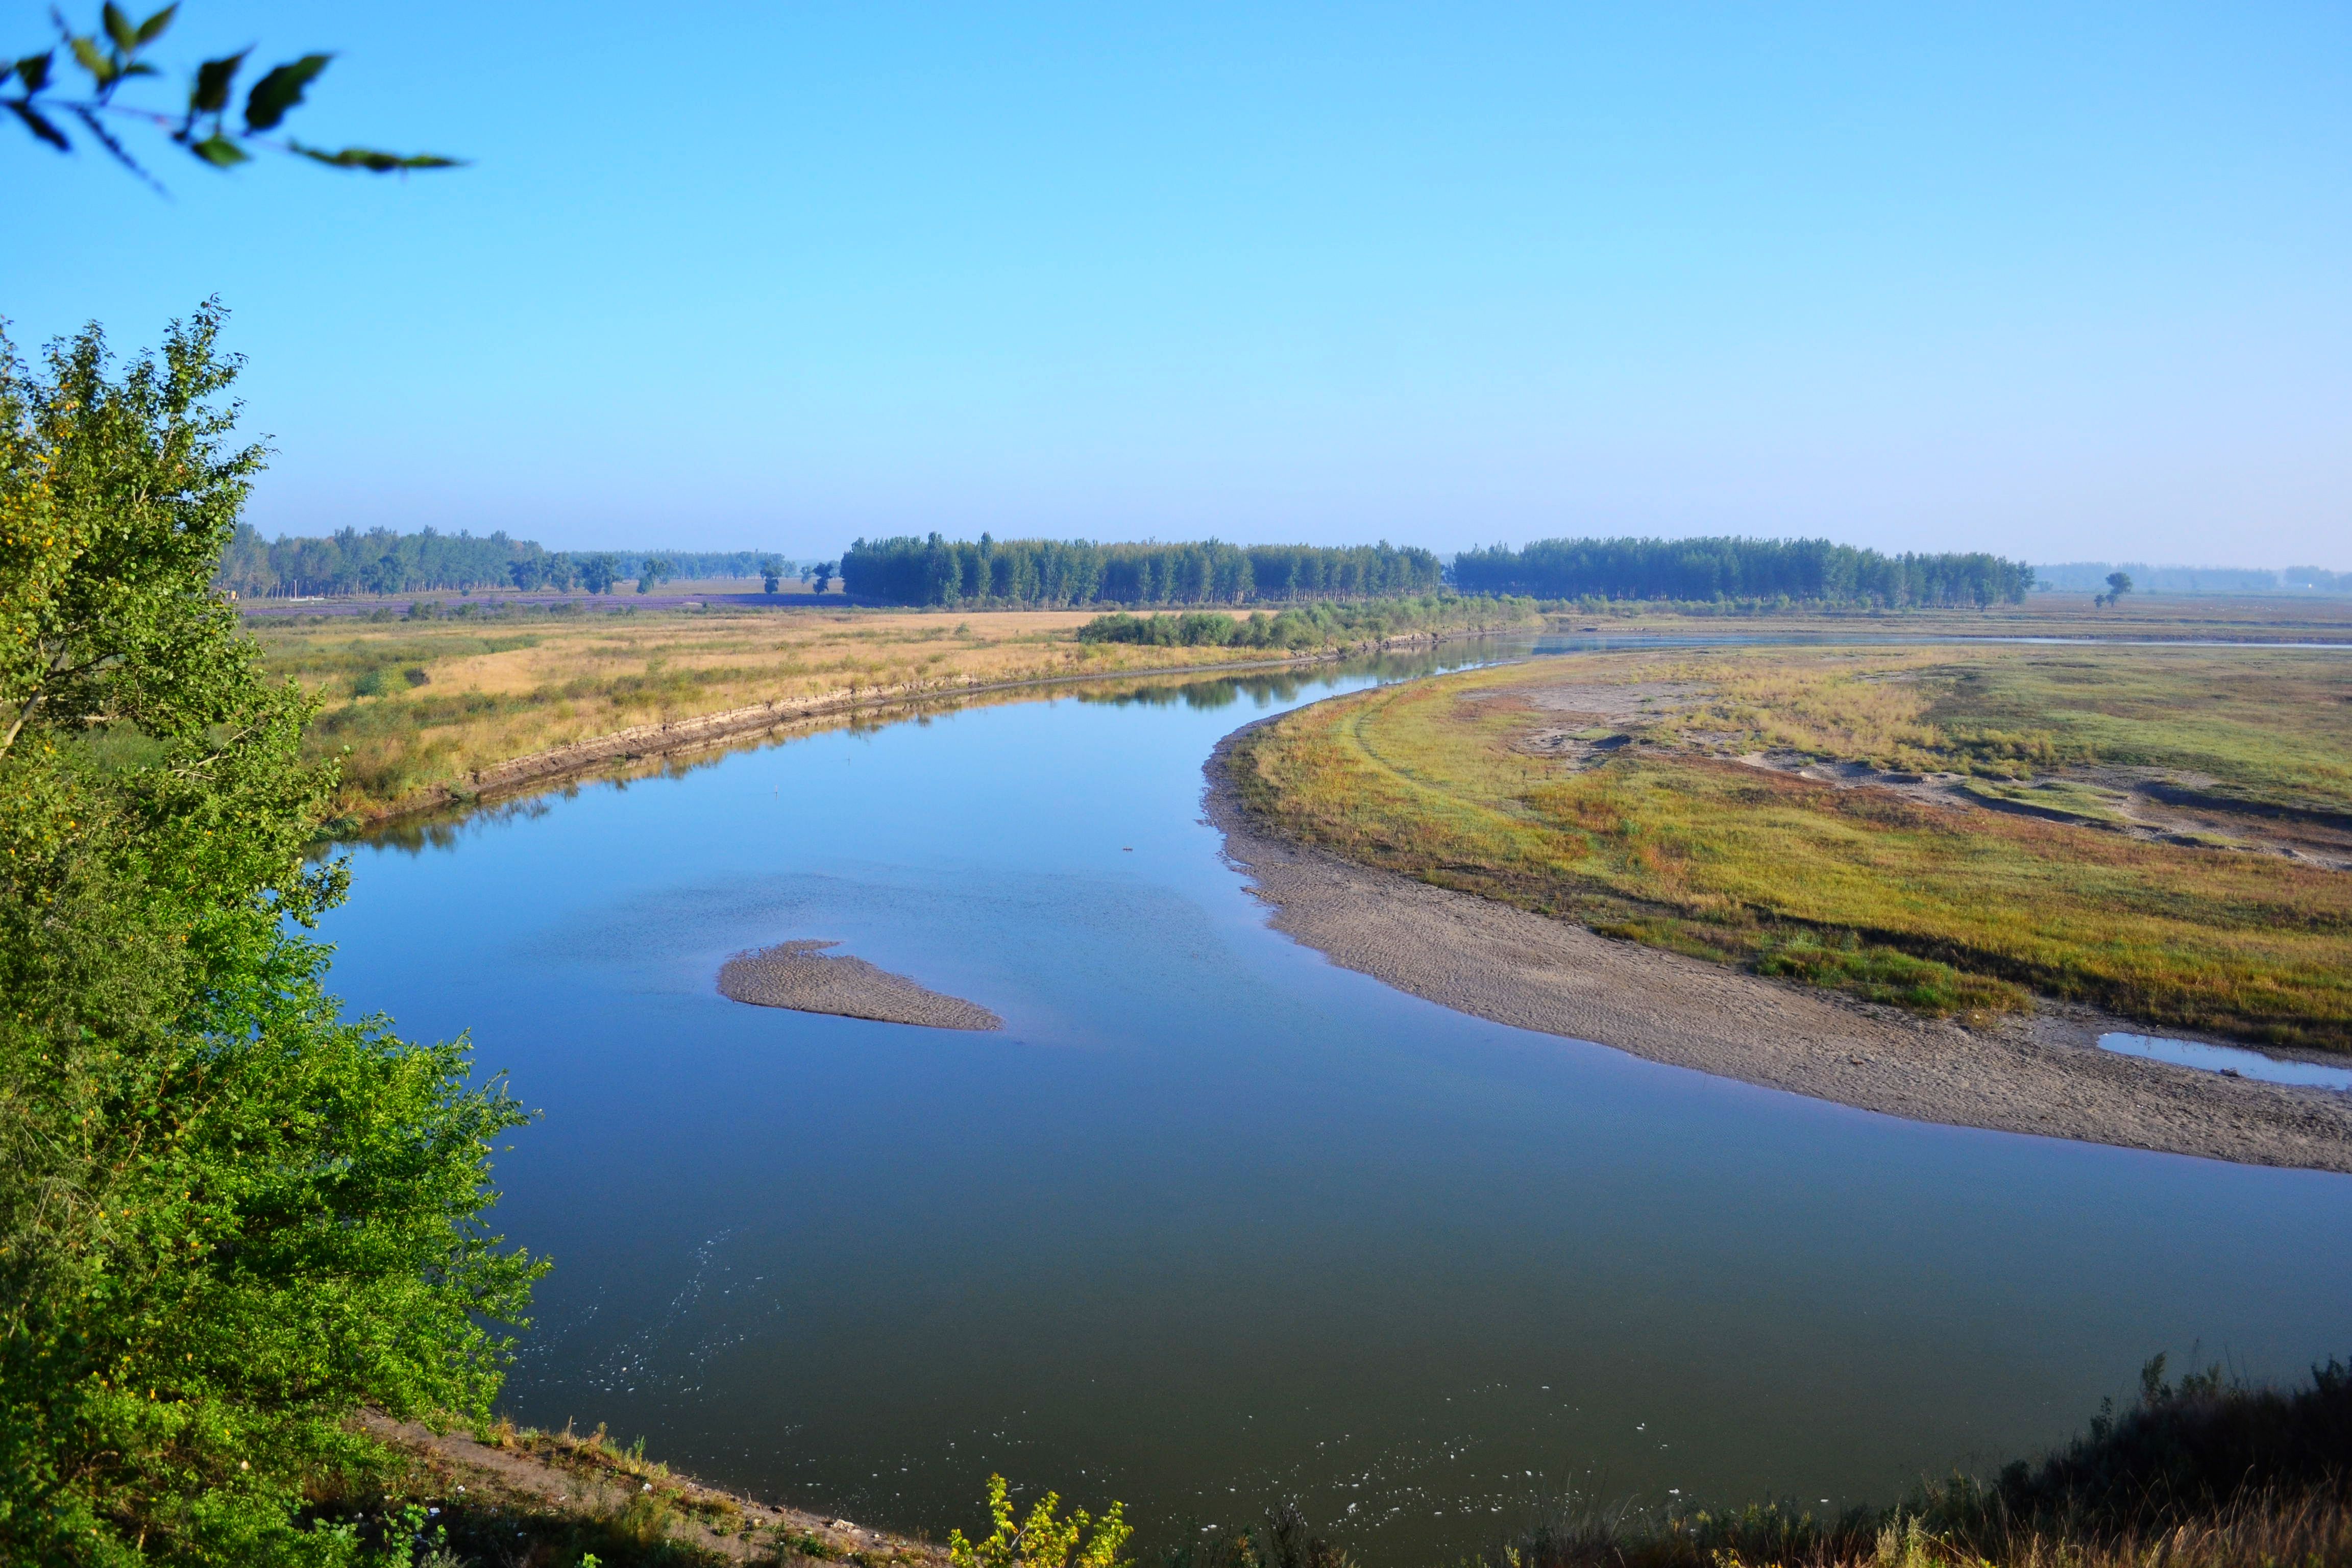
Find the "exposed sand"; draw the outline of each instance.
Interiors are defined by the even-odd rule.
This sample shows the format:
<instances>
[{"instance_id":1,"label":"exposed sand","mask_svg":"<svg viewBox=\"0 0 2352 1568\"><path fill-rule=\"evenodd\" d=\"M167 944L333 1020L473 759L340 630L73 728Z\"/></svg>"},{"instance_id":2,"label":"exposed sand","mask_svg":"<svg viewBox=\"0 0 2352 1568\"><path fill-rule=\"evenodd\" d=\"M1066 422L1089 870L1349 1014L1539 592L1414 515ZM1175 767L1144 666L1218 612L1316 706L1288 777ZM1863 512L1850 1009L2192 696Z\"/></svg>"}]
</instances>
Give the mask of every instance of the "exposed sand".
<instances>
[{"instance_id":1,"label":"exposed sand","mask_svg":"<svg viewBox=\"0 0 2352 1568\"><path fill-rule=\"evenodd\" d=\"M1254 879L1256 894L1276 908L1272 926L1345 966L1433 1002L1510 1026L1591 1041L1654 1060L1913 1120L2051 1136L2262 1164L2352 1172L2352 1094L2286 1087L2123 1057L2096 1048L2101 1032L2151 1032L2150 1027L2047 1000L2034 1016L1977 1032L1608 938L1564 922L1356 863L1259 832L1244 815L1226 773L1231 748L1246 728L1223 742L1208 764L1207 816L1225 835L1227 858Z\"/></svg>"},{"instance_id":2,"label":"exposed sand","mask_svg":"<svg viewBox=\"0 0 2352 1568\"><path fill-rule=\"evenodd\" d=\"M1003 1020L983 1006L928 989L914 981L851 956L825 954L822 950L838 945L835 942L802 940L736 954L719 971L718 989L731 999L747 1004L940 1028L986 1030L1002 1028Z\"/></svg>"}]
</instances>

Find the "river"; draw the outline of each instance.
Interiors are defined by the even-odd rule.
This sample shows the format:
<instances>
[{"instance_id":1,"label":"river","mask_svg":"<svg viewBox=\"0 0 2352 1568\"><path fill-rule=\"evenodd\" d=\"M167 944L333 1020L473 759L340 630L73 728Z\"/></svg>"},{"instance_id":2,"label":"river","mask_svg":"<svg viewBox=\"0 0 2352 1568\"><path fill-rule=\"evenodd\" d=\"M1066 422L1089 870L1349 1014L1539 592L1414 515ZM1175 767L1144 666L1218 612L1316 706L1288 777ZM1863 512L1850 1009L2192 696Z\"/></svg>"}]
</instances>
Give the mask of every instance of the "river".
<instances>
[{"instance_id":1,"label":"river","mask_svg":"<svg viewBox=\"0 0 2352 1568\"><path fill-rule=\"evenodd\" d=\"M1481 657L1475 651L1245 679L1068 694L754 746L667 778L586 785L403 842L354 847L352 899L324 922L350 1010L388 1012L411 1037L471 1033L479 1063L544 1114L499 1160L500 1231L556 1259L502 1405L520 1423L609 1428L689 1474L887 1528L971 1531L989 1472L1095 1507L1122 1498L1153 1548L1291 1497L1370 1564L1428 1562L1486 1546L1559 1496L1886 1501L1923 1474L1990 1465L2073 1432L2154 1352L2285 1378L2352 1348L2352 1180L1906 1122L1688 1072L1461 1016L1385 988L1274 933L1201 817L1202 761L1240 723L1332 693ZM736 1005L712 988L728 954L789 938L815 938L999 1013L1002 1033L946 1032Z\"/></svg>"}]
</instances>

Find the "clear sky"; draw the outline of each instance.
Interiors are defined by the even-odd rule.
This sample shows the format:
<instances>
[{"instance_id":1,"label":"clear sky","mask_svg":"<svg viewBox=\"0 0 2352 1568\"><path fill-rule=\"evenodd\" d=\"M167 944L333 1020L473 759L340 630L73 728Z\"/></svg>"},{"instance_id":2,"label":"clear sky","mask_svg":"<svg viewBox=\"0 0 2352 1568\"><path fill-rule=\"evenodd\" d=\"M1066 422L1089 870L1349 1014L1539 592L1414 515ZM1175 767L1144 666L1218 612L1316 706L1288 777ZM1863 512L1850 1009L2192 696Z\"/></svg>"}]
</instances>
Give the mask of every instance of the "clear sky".
<instances>
[{"instance_id":1,"label":"clear sky","mask_svg":"<svg viewBox=\"0 0 2352 1568\"><path fill-rule=\"evenodd\" d=\"M344 50L290 126L307 138L461 153L475 167L394 182L268 162L224 178L155 151L174 196L163 202L89 153L62 160L5 126L0 304L22 349L95 317L129 348L214 291L233 309L251 421L279 450L251 513L268 533L378 524L507 530L558 548L656 543L827 553L856 536L907 531L1464 544L1590 532L1821 534L1885 548L1990 548L2038 561L2095 558L2352 568L2352 5L268 5L188 0L163 60L259 41L261 57ZM43 6L0 6L10 54L40 41Z\"/></svg>"}]
</instances>

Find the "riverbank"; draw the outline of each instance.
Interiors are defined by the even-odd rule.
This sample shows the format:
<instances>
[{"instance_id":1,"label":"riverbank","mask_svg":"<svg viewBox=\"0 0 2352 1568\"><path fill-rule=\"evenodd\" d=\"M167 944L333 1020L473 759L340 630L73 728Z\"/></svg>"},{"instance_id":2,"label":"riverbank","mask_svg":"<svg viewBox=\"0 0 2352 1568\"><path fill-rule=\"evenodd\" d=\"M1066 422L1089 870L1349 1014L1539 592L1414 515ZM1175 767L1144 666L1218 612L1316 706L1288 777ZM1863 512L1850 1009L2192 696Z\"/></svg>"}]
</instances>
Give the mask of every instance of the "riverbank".
<instances>
[{"instance_id":1,"label":"riverbank","mask_svg":"<svg viewBox=\"0 0 2352 1568\"><path fill-rule=\"evenodd\" d=\"M1582 926L1355 861L1281 836L1244 809L1229 764L1263 720L1221 742L1207 767L1206 816L1225 835L1227 858L1249 876L1278 929L1339 964L1433 1002L1502 1024L1598 1043L1648 1059L1910 1120L2056 1137L2252 1163L2352 1173L2352 1096L2277 1086L2126 1058L2096 1048L2100 1033L2141 1027L2087 1006L2047 1003L2030 1014L1938 1020L1596 933Z\"/></svg>"},{"instance_id":2,"label":"riverbank","mask_svg":"<svg viewBox=\"0 0 2352 1568\"><path fill-rule=\"evenodd\" d=\"M400 1479L401 1513L388 1508L427 1543L441 1541L456 1562L579 1564L592 1556L608 1568L633 1568L636 1563L847 1563L861 1568L937 1568L947 1561L944 1550L928 1542L868 1528L835 1517L772 1504L676 1475L665 1465L608 1441L602 1427L586 1436L499 1426L479 1437L456 1429L444 1433L367 1411L357 1425L405 1459L408 1472Z\"/></svg>"},{"instance_id":3,"label":"riverbank","mask_svg":"<svg viewBox=\"0 0 2352 1568\"><path fill-rule=\"evenodd\" d=\"M790 726L1096 679L1307 666L1381 649L1419 647L1534 625L1528 607L1481 600L1391 607L1406 626L1372 637L1337 634L1309 648L1174 646L1079 640L1093 615L1078 611L902 612L721 607L560 617L497 609L411 621L315 620L253 626L270 674L294 679L319 695L322 710L305 737L307 752L341 763L336 827L341 834L529 791L604 768L685 752Z\"/></svg>"},{"instance_id":4,"label":"riverbank","mask_svg":"<svg viewBox=\"0 0 2352 1568\"><path fill-rule=\"evenodd\" d=\"M2142 1366L2137 1397L2104 1409L2072 1440L1983 1478L1957 1473L1924 1480L1901 1502L1820 1513L1781 1500L1731 1507L1570 1496L1511 1538L1459 1562L1482 1568L1717 1568L1727 1563L1832 1568L1927 1568L1939 1563L2025 1568L2063 1562L2087 1568L2235 1568L2284 1563L2329 1564L2352 1561L2352 1502L2344 1468L2352 1453L2352 1370L2331 1359L2292 1387L2239 1381L2215 1366L2168 1378L2162 1355ZM425 1548L426 1563L581 1565L854 1563L859 1568L940 1568L949 1554L929 1542L700 1485L604 1438L497 1427L478 1437L365 1414L357 1424L403 1459L407 1471L373 1512L376 1531ZM1162 1556L1169 1568L1287 1568L1348 1563L1293 1501L1276 1498L1264 1514L1193 1531Z\"/></svg>"}]
</instances>

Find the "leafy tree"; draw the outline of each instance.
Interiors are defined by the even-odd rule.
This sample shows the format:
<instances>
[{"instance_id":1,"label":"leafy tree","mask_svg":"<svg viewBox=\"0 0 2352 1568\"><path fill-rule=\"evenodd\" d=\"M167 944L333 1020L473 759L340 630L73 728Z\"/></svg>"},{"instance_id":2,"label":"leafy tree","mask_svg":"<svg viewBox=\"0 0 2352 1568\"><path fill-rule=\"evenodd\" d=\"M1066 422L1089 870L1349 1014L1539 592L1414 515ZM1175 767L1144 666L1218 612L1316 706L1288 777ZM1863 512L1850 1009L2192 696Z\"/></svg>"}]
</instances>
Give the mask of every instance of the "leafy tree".
<instances>
[{"instance_id":1,"label":"leafy tree","mask_svg":"<svg viewBox=\"0 0 2352 1568\"><path fill-rule=\"evenodd\" d=\"M381 1017L346 1023L324 988L328 951L303 933L346 886L343 863L310 861L334 771L303 764L299 742L315 704L297 685L268 682L230 605L208 587L262 453L233 440L235 362L216 351L223 312L210 304L117 375L95 326L52 348L37 377L0 341L0 1561L13 1563L341 1563L356 1558L356 1535L306 1515L305 1498L364 1479L384 1457L344 1421L362 1403L402 1413L486 1413L508 1352L497 1325L516 1321L541 1267L483 1229L492 1142L523 1119L501 1085L472 1086L465 1044L408 1045Z\"/></svg>"},{"instance_id":2,"label":"leafy tree","mask_svg":"<svg viewBox=\"0 0 2352 1568\"><path fill-rule=\"evenodd\" d=\"M2127 573L2118 570L2108 574L2105 580L2108 590L2105 595L2095 596L2095 604L2112 605L2118 604L2124 595L2133 591L2134 585L2133 580Z\"/></svg>"},{"instance_id":3,"label":"leafy tree","mask_svg":"<svg viewBox=\"0 0 2352 1568\"><path fill-rule=\"evenodd\" d=\"M762 558L760 566L763 595L773 595L779 592L784 563L774 557Z\"/></svg>"},{"instance_id":4,"label":"leafy tree","mask_svg":"<svg viewBox=\"0 0 2352 1568\"><path fill-rule=\"evenodd\" d=\"M804 569L803 578L811 584L814 592L820 595L826 592L836 572L836 563L829 561L815 563Z\"/></svg>"},{"instance_id":5,"label":"leafy tree","mask_svg":"<svg viewBox=\"0 0 2352 1568\"><path fill-rule=\"evenodd\" d=\"M671 563L657 555L649 555L644 561L639 571L636 583L636 592L641 595L648 594L651 589L668 578L672 573Z\"/></svg>"},{"instance_id":6,"label":"leafy tree","mask_svg":"<svg viewBox=\"0 0 2352 1568\"><path fill-rule=\"evenodd\" d=\"M117 100L120 90L136 79L162 74L143 55L173 23L179 5L173 3L136 23L112 0L105 0L97 30L76 35L53 8L59 43L0 64L0 89L15 86L0 101L32 135L62 153L73 151L73 141L58 121L70 117L117 162L152 185L156 183L109 127L109 121L136 121L162 130L178 145L208 165L224 170L251 160L250 147L264 147L335 167L383 173L458 166L458 160L435 154L397 154L358 146L330 151L275 133L331 60L330 54L311 53L268 69L247 91L238 125L227 120L236 81L251 48L203 61L193 75L184 112L169 112ZM77 97L59 89L56 68L60 47L89 84Z\"/></svg>"},{"instance_id":7,"label":"leafy tree","mask_svg":"<svg viewBox=\"0 0 2352 1568\"><path fill-rule=\"evenodd\" d=\"M612 554L600 552L585 556L580 563L580 577L589 594L601 595L610 593L616 578L616 563Z\"/></svg>"}]
</instances>

